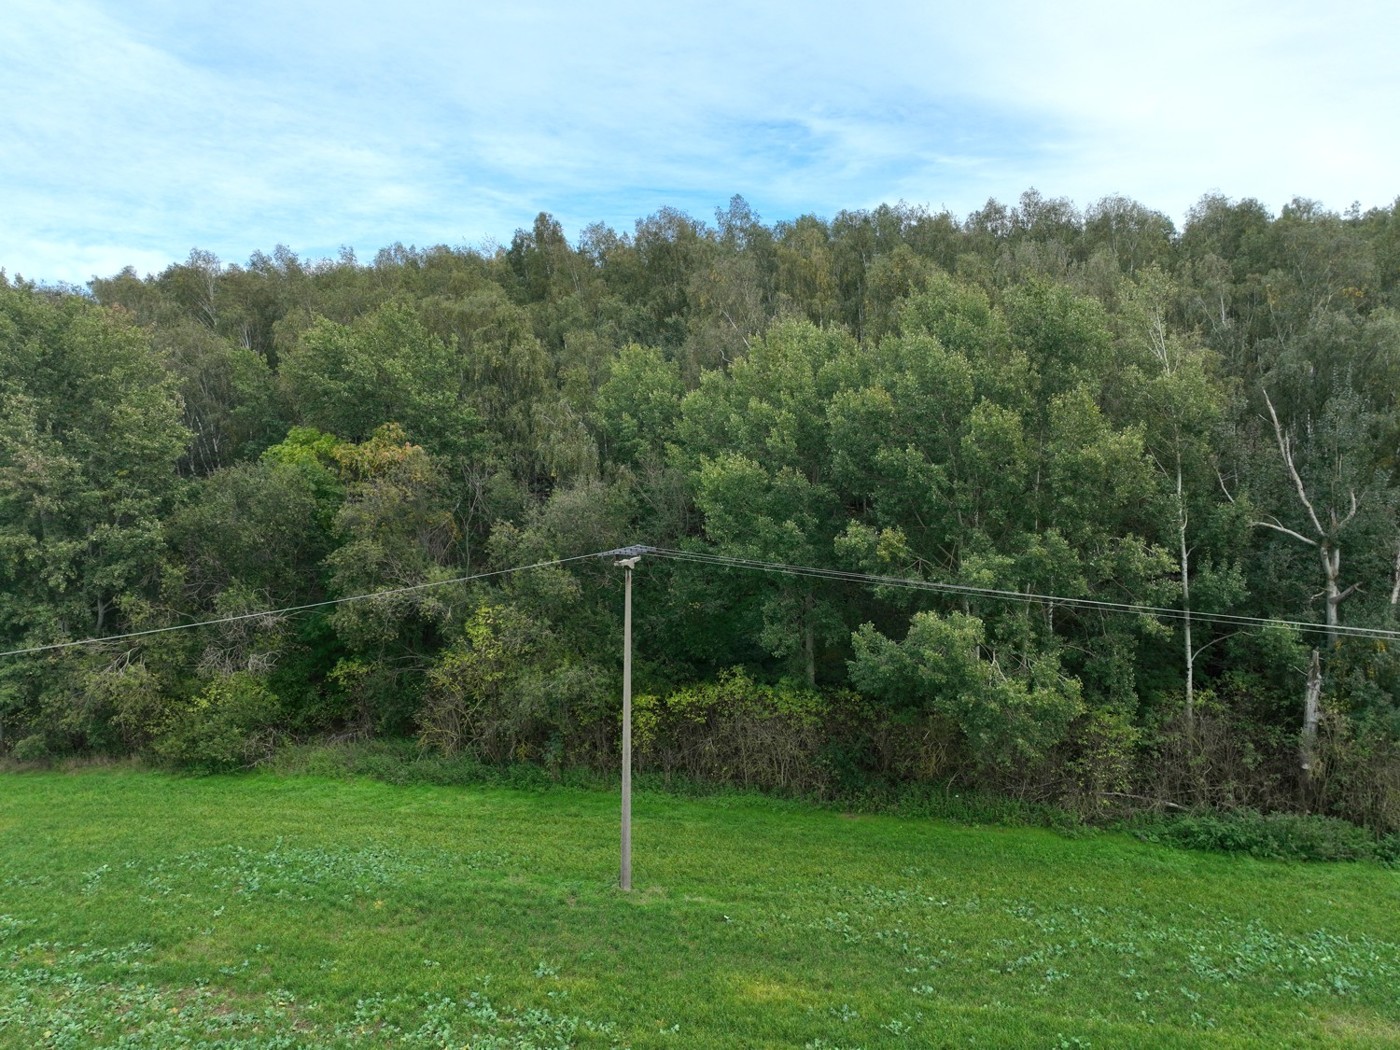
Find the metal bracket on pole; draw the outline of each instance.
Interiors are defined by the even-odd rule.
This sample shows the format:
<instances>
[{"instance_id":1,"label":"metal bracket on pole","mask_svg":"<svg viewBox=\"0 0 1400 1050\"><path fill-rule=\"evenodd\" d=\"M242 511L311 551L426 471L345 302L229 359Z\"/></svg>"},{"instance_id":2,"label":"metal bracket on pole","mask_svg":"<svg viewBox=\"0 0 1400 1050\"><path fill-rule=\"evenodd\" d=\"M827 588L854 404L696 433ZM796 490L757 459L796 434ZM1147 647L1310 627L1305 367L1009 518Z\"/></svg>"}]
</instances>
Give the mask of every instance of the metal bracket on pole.
<instances>
[{"instance_id":1,"label":"metal bracket on pole","mask_svg":"<svg viewBox=\"0 0 1400 1050\"><path fill-rule=\"evenodd\" d=\"M637 544L598 553L597 557L612 557L625 560L614 562L618 566L629 567L636 564L636 559L645 554L653 552L656 548L646 545Z\"/></svg>"}]
</instances>

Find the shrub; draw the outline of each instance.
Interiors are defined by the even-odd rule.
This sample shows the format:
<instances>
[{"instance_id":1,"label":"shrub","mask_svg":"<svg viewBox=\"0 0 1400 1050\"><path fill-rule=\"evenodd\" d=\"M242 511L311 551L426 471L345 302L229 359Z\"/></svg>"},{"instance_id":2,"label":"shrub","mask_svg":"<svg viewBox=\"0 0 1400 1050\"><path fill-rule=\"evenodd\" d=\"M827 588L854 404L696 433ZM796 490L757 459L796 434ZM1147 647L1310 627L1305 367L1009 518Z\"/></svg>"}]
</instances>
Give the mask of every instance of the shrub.
<instances>
[{"instance_id":1,"label":"shrub","mask_svg":"<svg viewBox=\"0 0 1400 1050\"><path fill-rule=\"evenodd\" d=\"M1069 777L1068 804L1087 816L1101 815L1125 809L1124 803L1132 785L1132 775L1141 734L1120 711L1098 709L1077 721L1073 738L1074 757L1065 765Z\"/></svg>"},{"instance_id":2,"label":"shrub","mask_svg":"<svg viewBox=\"0 0 1400 1050\"><path fill-rule=\"evenodd\" d=\"M148 745L154 733L167 716L166 699L162 692L162 681L143 664L131 664L118 671L111 671L90 676L87 686L88 692L104 697L111 712L111 725L117 731L126 750L137 751Z\"/></svg>"},{"instance_id":3,"label":"shrub","mask_svg":"<svg viewBox=\"0 0 1400 1050\"><path fill-rule=\"evenodd\" d=\"M530 667L538 651L540 632L530 619L514 607L482 603L465 626L463 638L443 653L428 675L428 685L419 715L420 741L424 747L450 756L469 748L485 761L501 762L524 757L520 748L537 731L538 705L522 703L515 687L523 669Z\"/></svg>"},{"instance_id":4,"label":"shrub","mask_svg":"<svg viewBox=\"0 0 1400 1050\"><path fill-rule=\"evenodd\" d=\"M849 663L850 679L855 687L903 712L936 711L950 718L961 730L967 747L988 783L999 783L1041 763L1084 710L1081 682L1063 673L1056 652L1027 653L1003 667L980 619L959 612L944 616L929 612L914 613L904 640L894 642L867 623L852 634L854 657Z\"/></svg>"},{"instance_id":5,"label":"shrub","mask_svg":"<svg viewBox=\"0 0 1400 1050\"><path fill-rule=\"evenodd\" d=\"M1142 792L1152 797L1188 807L1214 811L1263 810L1287 805L1295 793L1297 736L1292 727L1268 726L1249 719L1209 691L1201 690L1194 724L1189 725L1179 716L1159 727L1152 741L1153 756L1143 764Z\"/></svg>"},{"instance_id":6,"label":"shrub","mask_svg":"<svg viewBox=\"0 0 1400 1050\"><path fill-rule=\"evenodd\" d=\"M280 714L280 701L260 679L247 672L238 672L214 679L204 690L174 712L153 741L152 750L162 760L193 772L212 773L247 767L270 752Z\"/></svg>"},{"instance_id":7,"label":"shrub","mask_svg":"<svg viewBox=\"0 0 1400 1050\"><path fill-rule=\"evenodd\" d=\"M11 757L20 762L41 762L46 761L50 758L52 753L46 737L41 733L36 733L24 737L16 741L11 750Z\"/></svg>"},{"instance_id":8,"label":"shrub","mask_svg":"<svg viewBox=\"0 0 1400 1050\"><path fill-rule=\"evenodd\" d=\"M826 699L818 692L790 684L760 685L737 667L722 674L718 680L678 690L664 697L638 696L634 704L634 741L639 769L757 789L808 792L822 789L828 777L820 758L825 742Z\"/></svg>"},{"instance_id":9,"label":"shrub","mask_svg":"<svg viewBox=\"0 0 1400 1050\"><path fill-rule=\"evenodd\" d=\"M1359 724L1335 712L1325 714L1320 736L1319 755L1322 772L1318 786L1319 804L1329 812L1362 824L1381 834L1400 832L1400 742L1391 726L1375 721L1364 721Z\"/></svg>"},{"instance_id":10,"label":"shrub","mask_svg":"<svg viewBox=\"0 0 1400 1050\"><path fill-rule=\"evenodd\" d=\"M1324 816L1283 813L1264 814L1251 810L1240 810L1227 813L1206 813L1170 818L1157 818L1133 828L1133 835L1145 841L1159 842L1192 849L1247 854L1258 858L1308 861L1392 860L1396 847L1389 839L1381 840L1363 828L1339 819Z\"/></svg>"}]
</instances>

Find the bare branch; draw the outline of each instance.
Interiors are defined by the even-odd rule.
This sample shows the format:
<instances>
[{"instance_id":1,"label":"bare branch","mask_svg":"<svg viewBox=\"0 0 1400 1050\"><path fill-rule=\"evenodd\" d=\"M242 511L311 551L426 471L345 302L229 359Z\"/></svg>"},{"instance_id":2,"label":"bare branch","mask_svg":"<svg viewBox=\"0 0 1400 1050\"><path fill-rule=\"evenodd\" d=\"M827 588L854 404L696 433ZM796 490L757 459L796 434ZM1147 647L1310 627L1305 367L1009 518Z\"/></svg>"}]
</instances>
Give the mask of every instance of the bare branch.
<instances>
[{"instance_id":1,"label":"bare branch","mask_svg":"<svg viewBox=\"0 0 1400 1050\"><path fill-rule=\"evenodd\" d=\"M1223 493L1227 499L1231 504L1235 504L1235 498L1229 490L1224 479L1223 475L1217 467L1216 474Z\"/></svg>"},{"instance_id":2,"label":"bare branch","mask_svg":"<svg viewBox=\"0 0 1400 1050\"><path fill-rule=\"evenodd\" d=\"M1338 527L1343 527L1354 518L1358 510L1359 502L1354 491L1349 491L1350 507L1349 511Z\"/></svg>"},{"instance_id":3,"label":"bare branch","mask_svg":"<svg viewBox=\"0 0 1400 1050\"><path fill-rule=\"evenodd\" d=\"M1158 799L1146 796L1114 791L1103 791L1098 793L1104 797L1122 798L1159 805L1165 808L1185 811L1187 807L1171 801Z\"/></svg>"},{"instance_id":4,"label":"bare branch","mask_svg":"<svg viewBox=\"0 0 1400 1050\"><path fill-rule=\"evenodd\" d=\"M1319 541L1312 539L1282 525L1272 522L1260 520L1251 522L1252 526L1266 527L1291 536L1300 541L1316 547Z\"/></svg>"},{"instance_id":5,"label":"bare branch","mask_svg":"<svg viewBox=\"0 0 1400 1050\"><path fill-rule=\"evenodd\" d=\"M1322 526L1314 508L1307 496L1303 482L1296 468L1291 452L1291 445L1284 433L1267 390L1261 387L1275 432L1278 445L1301 502L1306 510L1311 521L1320 537L1325 537L1326 531Z\"/></svg>"},{"instance_id":6,"label":"bare branch","mask_svg":"<svg viewBox=\"0 0 1400 1050\"><path fill-rule=\"evenodd\" d=\"M1201 656L1207 648L1220 642L1243 632L1239 631L1231 631L1215 637L1196 649L1192 656L1193 661Z\"/></svg>"}]
</instances>

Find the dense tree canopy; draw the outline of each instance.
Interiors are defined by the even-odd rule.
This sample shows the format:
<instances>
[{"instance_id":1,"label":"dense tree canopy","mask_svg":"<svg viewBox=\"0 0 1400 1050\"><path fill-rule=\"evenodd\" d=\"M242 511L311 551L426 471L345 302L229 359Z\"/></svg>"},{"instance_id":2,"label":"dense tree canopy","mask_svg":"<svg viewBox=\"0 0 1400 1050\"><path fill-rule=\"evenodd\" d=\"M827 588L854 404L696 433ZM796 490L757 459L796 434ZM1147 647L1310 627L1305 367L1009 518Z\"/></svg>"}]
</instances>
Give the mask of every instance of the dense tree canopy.
<instances>
[{"instance_id":1,"label":"dense tree canopy","mask_svg":"<svg viewBox=\"0 0 1400 1050\"><path fill-rule=\"evenodd\" d=\"M743 740L762 741L777 783L826 791L877 780L955 779L1091 808L1131 801L1311 807L1400 828L1400 665L1394 640L1400 586L1400 207L1339 214L1297 199L1275 215L1257 201L1205 196L1178 231L1169 218L1122 196L1079 207L1030 190L1013 207L994 200L964 219L900 205L766 224L737 196L708 223L666 208L623 232L589 226L574 245L547 214L494 253L435 247L308 263L283 247L231 266L200 250L158 275L95 278L88 293L0 283L0 646L11 651L217 618L216 625L7 658L0 662L0 750L24 759L71 751L139 752L207 768L248 762L283 738L319 734L415 734L426 747L558 764L602 762L615 746L618 579L596 559L453 582L631 544L917 582L923 590L651 558L638 573L639 759L667 770L752 782Z\"/></svg>"}]
</instances>

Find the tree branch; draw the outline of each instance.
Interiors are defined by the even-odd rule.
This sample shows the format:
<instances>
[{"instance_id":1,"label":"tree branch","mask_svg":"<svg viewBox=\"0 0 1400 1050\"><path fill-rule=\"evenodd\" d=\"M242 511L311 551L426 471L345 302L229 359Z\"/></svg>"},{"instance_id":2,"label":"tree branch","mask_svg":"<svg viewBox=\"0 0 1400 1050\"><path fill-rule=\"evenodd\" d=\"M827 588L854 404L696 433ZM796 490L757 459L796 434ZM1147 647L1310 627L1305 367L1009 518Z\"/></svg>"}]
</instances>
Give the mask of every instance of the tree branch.
<instances>
[{"instance_id":1,"label":"tree branch","mask_svg":"<svg viewBox=\"0 0 1400 1050\"><path fill-rule=\"evenodd\" d=\"M1227 499L1231 504L1235 504L1235 498L1230 492L1227 486L1223 475L1217 467L1216 473L1222 491Z\"/></svg>"},{"instance_id":2,"label":"tree branch","mask_svg":"<svg viewBox=\"0 0 1400 1050\"><path fill-rule=\"evenodd\" d=\"M1279 448L1298 495L1319 536L1324 537L1326 533L1322 526L1314 508L1307 496L1303 482L1297 470L1292 456L1290 443L1284 433L1267 390L1261 387L1275 432Z\"/></svg>"},{"instance_id":3,"label":"tree branch","mask_svg":"<svg viewBox=\"0 0 1400 1050\"><path fill-rule=\"evenodd\" d=\"M1279 524L1261 520L1251 522L1251 526L1258 526L1270 528L1293 537L1305 543L1316 547L1319 542Z\"/></svg>"},{"instance_id":4,"label":"tree branch","mask_svg":"<svg viewBox=\"0 0 1400 1050\"><path fill-rule=\"evenodd\" d=\"M1207 648L1219 642L1244 632L1240 631L1231 631L1213 638L1202 645L1191 655L1193 661L1201 656Z\"/></svg>"},{"instance_id":5,"label":"tree branch","mask_svg":"<svg viewBox=\"0 0 1400 1050\"><path fill-rule=\"evenodd\" d=\"M1350 509L1345 517L1337 527L1339 528L1343 527L1351 521L1355 516L1358 510L1359 502L1354 491L1349 491L1350 505Z\"/></svg>"}]
</instances>

